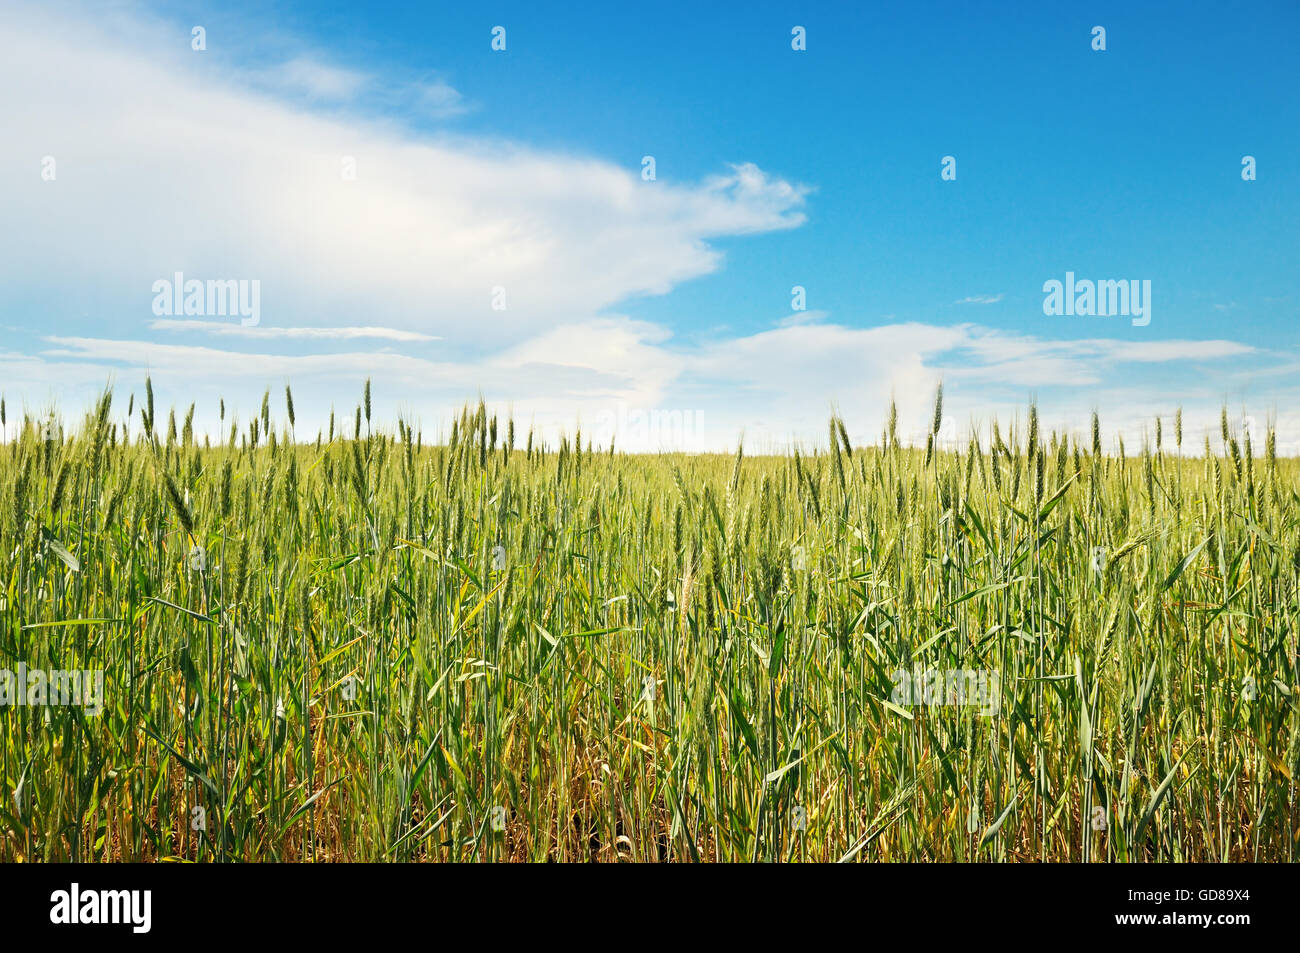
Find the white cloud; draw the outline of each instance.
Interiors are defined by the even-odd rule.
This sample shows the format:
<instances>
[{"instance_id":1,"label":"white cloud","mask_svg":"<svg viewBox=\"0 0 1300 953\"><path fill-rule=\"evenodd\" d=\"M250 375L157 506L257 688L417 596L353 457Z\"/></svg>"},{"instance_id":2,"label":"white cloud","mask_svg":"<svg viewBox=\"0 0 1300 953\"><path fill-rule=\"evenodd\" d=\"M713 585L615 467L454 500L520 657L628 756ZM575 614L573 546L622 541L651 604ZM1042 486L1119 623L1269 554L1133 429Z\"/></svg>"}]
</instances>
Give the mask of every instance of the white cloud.
<instances>
[{"instance_id":1,"label":"white cloud","mask_svg":"<svg viewBox=\"0 0 1300 953\"><path fill-rule=\"evenodd\" d=\"M264 322L282 327L374 324L414 330L481 346L591 317L637 294L658 294L718 268L722 257L710 240L796 227L807 190L743 161L700 183L643 182L635 162L628 165L447 134L418 133L390 119L361 119L353 112L316 112L188 49L188 28L132 19L130 29L108 30L103 17L53 18L23 6L6 7L0 38L0 84L6 91L5 148L0 156L0 201L8 227L0 233L0 312L37 299L53 313L79 311L89 288L97 311L124 320L149 317L152 281L178 271L202 279L258 279ZM279 81L309 96L366 101L373 84L366 77L303 55L280 70ZM417 83L413 108L427 114L459 109L461 93L437 79ZM57 159L57 180L42 181L39 161L47 154ZM493 288L504 288L506 311L493 310ZM342 176L344 156L355 159L356 180Z\"/></svg>"},{"instance_id":2,"label":"white cloud","mask_svg":"<svg viewBox=\"0 0 1300 953\"><path fill-rule=\"evenodd\" d=\"M261 339L298 339L331 340L380 339L408 342L424 342L438 340L438 337L417 332L381 327L292 327L246 326L216 321L189 319L157 319L149 324L149 329L184 332L199 332L222 336Z\"/></svg>"},{"instance_id":3,"label":"white cloud","mask_svg":"<svg viewBox=\"0 0 1300 953\"><path fill-rule=\"evenodd\" d=\"M369 85L371 80L365 73L329 65L309 56L298 56L267 72L266 78L287 91L302 93L312 98L341 101L350 100Z\"/></svg>"},{"instance_id":4,"label":"white cloud","mask_svg":"<svg viewBox=\"0 0 1300 953\"><path fill-rule=\"evenodd\" d=\"M46 382L58 379L64 411L77 412L109 378L136 390L150 373L161 404L199 402L197 424L210 427L218 396L245 413L255 412L263 389L293 385L301 433L323 426L332 405L346 412L371 376L379 418L392 420L399 411L425 423L427 433L480 392L501 415L513 412L521 427L533 421L550 437L581 422L584 434L604 443L618 427L618 445L629 450L681 449L727 450L743 432L751 452L785 450L793 440L821 441L832 405L842 414L856 443L875 442L893 398L898 403L902 433L919 442L940 379L945 384L945 407L963 441L970 425L1022 416L1029 399L1037 399L1044 425L1083 433L1090 409L1099 409L1108 435L1121 432L1132 447L1153 429L1152 419L1183 406L1187 447L1199 448L1203 433L1216 431L1220 405L1227 398L1235 418L1243 405L1261 421L1275 413L1282 450L1300 449L1300 413L1278 412L1274 400L1297 396L1295 386L1261 393L1246 378L1224 392L1234 361L1248 355L1255 364L1295 359L1262 353L1229 341L1170 341L1138 347L1119 340L1052 341L970 325L942 326L911 322L866 329L823 323L777 328L697 346L680 345L663 326L624 317L609 317L562 325L471 359L440 359L392 349L331 354L279 355L146 341L50 335L41 355L0 354L0 376L13 396L35 405L47 399ZM1188 381L1176 390L1131 372L1142 366ZM651 411L680 421L667 432L634 424ZM1190 377L1188 367L1220 366L1217 376Z\"/></svg>"},{"instance_id":5,"label":"white cloud","mask_svg":"<svg viewBox=\"0 0 1300 953\"><path fill-rule=\"evenodd\" d=\"M776 321L776 327L788 327L819 322L830 316L828 311L813 309L815 310L798 311Z\"/></svg>"},{"instance_id":6,"label":"white cloud","mask_svg":"<svg viewBox=\"0 0 1300 953\"><path fill-rule=\"evenodd\" d=\"M468 108L461 93L446 82L439 80L433 80L413 84L404 90L418 105L421 112L430 117L440 119L453 117L466 112Z\"/></svg>"},{"instance_id":7,"label":"white cloud","mask_svg":"<svg viewBox=\"0 0 1300 953\"><path fill-rule=\"evenodd\" d=\"M300 98L312 103L340 106L362 106L405 109L418 116L436 119L447 119L467 113L470 109L462 93L444 79L436 77L404 81L394 81L359 70L332 65L312 55L296 55L273 67L251 71L246 77L251 86L289 99Z\"/></svg>"},{"instance_id":8,"label":"white cloud","mask_svg":"<svg viewBox=\"0 0 1300 953\"><path fill-rule=\"evenodd\" d=\"M1230 341L1087 339L1053 341L970 325L962 325L967 336L953 348L975 359L973 364L957 367L952 374L971 382L995 383L1013 379L1023 386L1050 387L1099 385L1118 363L1158 363L1176 361L1216 360L1245 356L1256 351L1254 347Z\"/></svg>"},{"instance_id":9,"label":"white cloud","mask_svg":"<svg viewBox=\"0 0 1300 953\"><path fill-rule=\"evenodd\" d=\"M982 295L968 296L955 302L957 304L993 304L1001 301L1004 297L1004 293L999 293L995 295Z\"/></svg>"}]
</instances>

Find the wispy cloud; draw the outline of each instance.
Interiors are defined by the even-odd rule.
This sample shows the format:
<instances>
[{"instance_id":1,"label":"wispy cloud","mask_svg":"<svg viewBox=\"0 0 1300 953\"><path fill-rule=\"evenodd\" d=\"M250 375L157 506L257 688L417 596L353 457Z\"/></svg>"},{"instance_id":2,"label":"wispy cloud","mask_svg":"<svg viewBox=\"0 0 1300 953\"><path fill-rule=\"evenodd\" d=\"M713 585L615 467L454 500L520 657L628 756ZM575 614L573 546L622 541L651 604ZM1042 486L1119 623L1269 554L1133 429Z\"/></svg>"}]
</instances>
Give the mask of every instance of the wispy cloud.
<instances>
[{"instance_id":1,"label":"wispy cloud","mask_svg":"<svg viewBox=\"0 0 1300 953\"><path fill-rule=\"evenodd\" d=\"M372 84L372 79L367 73L330 65L308 56L298 56L261 74L263 79L285 91L302 94L313 98L335 101L346 101L352 99Z\"/></svg>"},{"instance_id":2,"label":"wispy cloud","mask_svg":"<svg viewBox=\"0 0 1300 953\"><path fill-rule=\"evenodd\" d=\"M381 339L409 342L422 342L440 340L437 336L412 331L381 327L290 327L244 326L240 324L194 319L158 319L149 324L150 329L181 332L200 332L214 335L260 339L343 340L366 339Z\"/></svg>"},{"instance_id":3,"label":"wispy cloud","mask_svg":"<svg viewBox=\"0 0 1300 953\"><path fill-rule=\"evenodd\" d=\"M958 304L980 304L984 305L997 303L1004 299L1004 293L999 293L995 295L980 295L968 296L953 303Z\"/></svg>"},{"instance_id":4,"label":"wispy cloud","mask_svg":"<svg viewBox=\"0 0 1300 953\"><path fill-rule=\"evenodd\" d=\"M302 100L310 104L376 110L401 110L422 118L448 119L467 113L471 109L462 93L442 77L432 75L404 80L381 76L362 70L335 65L313 54L299 54L279 63L240 74L245 84L288 101Z\"/></svg>"},{"instance_id":5,"label":"wispy cloud","mask_svg":"<svg viewBox=\"0 0 1300 953\"><path fill-rule=\"evenodd\" d=\"M1255 389L1249 376L1233 377L1245 356L1256 369L1295 363L1293 355L1272 355L1233 341L1174 340L1136 344L1117 339L1055 341L968 324L945 326L913 322L861 329L823 322L787 326L690 345L679 341L662 325L614 316L564 324L472 357L423 356L398 349L314 354L271 354L227 348L96 337L49 336L40 354L0 353L0 377L14 393L38 401L46 382L57 380L64 409L79 410L109 378L136 388L148 373L162 401L199 402L198 426L223 396L230 407L255 400L265 388L291 381L302 426L326 420L329 408L372 376L380 412L439 422L466 398L481 392L497 411L536 422L546 434L583 422L584 434L600 436L593 424L625 408L685 410L702 422L677 449L722 451L742 433L754 451L785 449L793 440L821 434L831 403L839 407L856 442L875 441L891 399L897 401L906 434L928 423L935 386L944 381L946 409L963 438L970 425L1014 418L1033 397L1046 425L1080 433L1087 420L1079 408L1099 409L1108 431L1139 442L1156 415L1170 416L1181 404L1189 442L1215 431L1225 397L1234 409L1246 406L1261 420L1275 414L1281 449L1300 449L1299 384ZM669 448L621 438L625 450Z\"/></svg>"},{"instance_id":6,"label":"wispy cloud","mask_svg":"<svg viewBox=\"0 0 1300 953\"><path fill-rule=\"evenodd\" d=\"M432 118L439 119L451 118L468 111L469 107L460 92L449 84L441 80L430 80L411 84L404 92L409 94L421 113Z\"/></svg>"},{"instance_id":7,"label":"wispy cloud","mask_svg":"<svg viewBox=\"0 0 1300 953\"><path fill-rule=\"evenodd\" d=\"M812 310L808 311L798 311L778 320L775 326L782 327L790 327L799 325L815 323L823 320L829 316L829 312L824 310Z\"/></svg>"}]
</instances>

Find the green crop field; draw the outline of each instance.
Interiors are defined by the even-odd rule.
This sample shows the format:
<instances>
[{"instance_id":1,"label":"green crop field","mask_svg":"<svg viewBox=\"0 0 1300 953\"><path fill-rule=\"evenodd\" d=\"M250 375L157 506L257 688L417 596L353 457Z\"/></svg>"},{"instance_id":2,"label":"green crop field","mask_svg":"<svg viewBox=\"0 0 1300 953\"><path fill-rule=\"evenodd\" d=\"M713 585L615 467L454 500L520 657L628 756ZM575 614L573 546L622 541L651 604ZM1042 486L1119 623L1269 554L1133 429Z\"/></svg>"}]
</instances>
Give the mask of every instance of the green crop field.
<instances>
[{"instance_id":1,"label":"green crop field","mask_svg":"<svg viewBox=\"0 0 1300 953\"><path fill-rule=\"evenodd\" d=\"M369 384L357 407L319 434L296 433L291 394L263 401L260 418L236 423L222 408L222 439L194 439L190 414L155 410L151 392L105 399L78 423L8 411L0 460L0 738L0 860L401 861L1294 861L1300 846L1297 626L1300 622L1300 464L1228 427L1203 445L1184 446L1181 418L1151 419L1149 443L1127 448L1094 419L1091 434L1041 431L1034 408L962 445L901 446L893 421L870 447L852 447L838 418L817 445L785 456L624 454L574 433L554 446L471 405L448 433L418 433L408 422L371 420ZM98 708L32 694L31 671L101 673Z\"/></svg>"}]
</instances>

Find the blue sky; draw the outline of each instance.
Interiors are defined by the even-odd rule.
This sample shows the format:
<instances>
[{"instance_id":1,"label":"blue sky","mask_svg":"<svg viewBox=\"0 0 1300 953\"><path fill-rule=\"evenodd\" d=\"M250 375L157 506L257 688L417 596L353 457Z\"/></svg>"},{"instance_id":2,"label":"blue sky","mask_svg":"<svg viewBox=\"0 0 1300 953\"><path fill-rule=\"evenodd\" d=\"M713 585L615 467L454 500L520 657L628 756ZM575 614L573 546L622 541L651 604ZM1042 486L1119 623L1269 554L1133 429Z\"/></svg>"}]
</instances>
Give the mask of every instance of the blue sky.
<instances>
[{"instance_id":1,"label":"blue sky","mask_svg":"<svg viewBox=\"0 0 1300 953\"><path fill-rule=\"evenodd\" d=\"M1282 445L1300 452L1299 365L1300 56L1294 50L1300 7L1286 2L1227 11L1208 4L1029 4L993 14L974 4L908 4L881 10L837 4L748 4L729 13L694 5L503 4L452 11L427 4L8 6L0 16L0 79L18 92L0 111L11 133L0 160L0 202L15 210L0 266L0 390L35 411L55 400L70 415L107 381L128 392L152 372L161 398L215 417L216 394L250 413L265 390L293 383L301 417L318 424L333 403L346 412L369 373L381 408L438 427L461 401L478 397L548 429L583 421L634 449L728 447L741 432L763 447L820 440L829 408L838 406L856 440L873 440L892 395L918 431L941 378L958 435L1037 399L1051 425L1079 429L1095 407L1116 431L1134 436L1181 404L1194 432L1217 429L1218 406L1276 424ZM257 327L203 314L170 321L153 313L151 284L180 270L188 277L259 280L262 306ZM1080 278L1150 280L1151 324L1137 328L1125 317L1043 315L1043 283L1070 270ZM653 413L681 413L690 424L643 425ZM806 288L807 312L792 313L793 286ZM640 178L642 156L655 156L656 181ZM806 27L807 50L791 50L793 26ZM942 157L956 158L956 180L940 180ZM342 156L355 158L355 181L337 175ZM495 25L506 27L506 51L490 49ZM1244 155L1255 156L1257 180L1242 181ZM1092 50L1094 25L1106 28L1106 51ZM191 49L193 26L203 25L206 50ZM496 287L505 288L506 311L489 305ZM56 177L41 178L44 157L57 161Z\"/></svg>"}]
</instances>

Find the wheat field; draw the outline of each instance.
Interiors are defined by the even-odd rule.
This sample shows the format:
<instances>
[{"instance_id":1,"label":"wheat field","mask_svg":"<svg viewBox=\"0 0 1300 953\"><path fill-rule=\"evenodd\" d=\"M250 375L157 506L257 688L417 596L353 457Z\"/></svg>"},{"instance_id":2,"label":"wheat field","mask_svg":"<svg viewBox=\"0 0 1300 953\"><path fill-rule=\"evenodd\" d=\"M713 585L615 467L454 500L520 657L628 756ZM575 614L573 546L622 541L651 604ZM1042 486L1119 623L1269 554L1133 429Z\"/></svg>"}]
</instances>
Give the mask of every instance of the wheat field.
<instances>
[{"instance_id":1,"label":"wheat field","mask_svg":"<svg viewBox=\"0 0 1300 953\"><path fill-rule=\"evenodd\" d=\"M0 710L0 861L1294 861L1300 842L1294 775L1300 764L1297 658L1300 568L1300 461L1277 458L1273 433L1255 447L1224 418L1221 439L1184 447L1181 415L1152 422L1149 444L1126 451L1094 417L1090 434L1041 433L1036 411L984 428L964 447L936 446L942 391L926 446L901 446L896 413L873 446L853 448L838 417L818 444L783 456L626 454L569 435L553 447L469 404L448 434L424 435L406 421L371 421L369 382L356 408L319 435L297 434L290 391L241 425L221 410L222 440L194 439L193 408L157 421L151 386L125 400L108 393L79 423L7 416L0 462L0 669L102 672L101 706L10 703Z\"/></svg>"}]
</instances>

